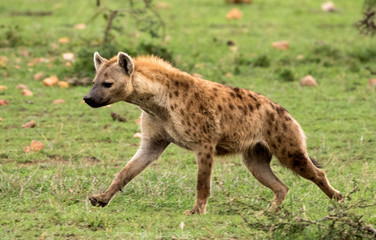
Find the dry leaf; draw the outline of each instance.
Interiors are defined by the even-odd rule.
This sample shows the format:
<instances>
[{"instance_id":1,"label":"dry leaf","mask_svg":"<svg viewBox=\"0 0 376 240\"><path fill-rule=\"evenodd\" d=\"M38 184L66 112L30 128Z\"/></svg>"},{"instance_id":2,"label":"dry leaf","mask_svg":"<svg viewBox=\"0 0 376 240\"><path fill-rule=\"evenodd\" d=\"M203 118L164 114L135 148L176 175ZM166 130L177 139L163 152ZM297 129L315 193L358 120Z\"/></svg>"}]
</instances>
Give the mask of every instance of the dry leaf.
<instances>
[{"instance_id":1,"label":"dry leaf","mask_svg":"<svg viewBox=\"0 0 376 240\"><path fill-rule=\"evenodd\" d=\"M27 146L24 148L24 152L26 153L31 152L38 152L44 148L44 144L41 142L34 140L33 140L30 145L31 146Z\"/></svg>"},{"instance_id":2,"label":"dry leaf","mask_svg":"<svg viewBox=\"0 0 376 240\"><path fill-rule=\"evenodd\" d=\"M43 81L44 85L47 86L52 86L57 84L58 82L58 78L55 76L50 76L52 77L45 78Z\"/></svg>"},{"instance_id":3,"label":"dry leaf","mask_svg":"<svg viewBox=\"0 0 376 240\"><path fill-rule=\"evenodd\" d=\"M3 91L8 89L8 87L3 85L0 85L0 91Z\"/></svg>"},{"instance_id":4,"label":"dry leaf","mask_svg":"<svg viewBox=\"0 0 376 240\"><path fill-rule=\"evenodd\" d=\"M179 226L181 230L182 229L183 230L185 226L184 222L181 222Z\"/></svg>"},{"instance_id":5,"label":"dry leaf","mask_svg":"<svg viewBox=\"0 0 376 240\"><path fill-rule=\"evenodd\" d=\"M64 38L59 38L59 40L58 41L62 44L68 43L69 41L70 40L66 37L62 37Z\"/></svg>"},{"instance_id":6,"label":"dry leaf","mask_svg":"<svg viewBox=\"0 0 376 240\"><path fill-rule=\"evenodd\" d=\"M63 53L62 55L64 60L69 61L74 61L74 54L69 52L67 53Z\"/></svg>"},{"instance_id":7,"label":"dry leaf","mask_svg":"<svg viewBox=\"0 0 376 240\"><path fill-rule=\"evenodd\" d=\"M28 89L23 89L22 91L22 95L27 96L33 96L33 92Z\"/></svg>"},{"instance_id":8,"label":"dry leaf","mask_svg":"<svg viewBox=\"0 0 376 240\"><path fill-rule=\"evenodd\" d=\"M23 50L21 53L22 56L25 57L29 57L29 52L27 50Z\"/></svg>"},{"instance_id":9,"label":"dry leaf","mask_svg":"<svg viewBox=\"0 0 376 240\"><path fill-rule=\"evenodd\" d=\"M34 78L35 80L39 80L42 79L43 75L44 75L43 72L39 72L35 74L34 73Z\"/></svg>"},{"instance_id":10,"label":"dry leaf","mask_svg":"<svg viewBox=\"0 0 376 240\"><path fill-rule=\"evenodd\" d=\"M242 18L242 12L237 8L235 8L231 10L227 13L226 18L229 20L234 19L238 19Z\"/></svg>"},{"instance_id":11,"label":"dry leaf","mask_svg":"<svg viewBox=\"0 0 376 240\"><path fill-rule=\"evenodd\" d=\"M0 116L0 121L2 121L3 120Z\"/></svg>"},{"instance_id":12,"label":"dry leaf","mask_svg":"<svg viewBox=\"0 0 376 240\"><path fill-rule=\"evenodd\" d=\"M14 68L16 69L20 69L20 66L19 65L15 65Z\"/></svg>"},{"instance_id":13,"label":"dry leaf","mask_svg":"<svg viewBox=\"0 0 376 240\"><path fill-rule=\"evenodd\" d=\"M296 59L299 60L303 60L304 59L304 55L297 55Z\"/></svg>"},{"instance_id":14,"label":"dry leaf","mask_svg":"<svg viewBox=\"0 0 376 240\"><path fill-rule=\"evenodd\" d=\"M138 132L134 134L133 137L136 138L141 138L142 134L141 136L141 133Z\"/></svg>"},{"instance_id":15,"label":"dry leaf","mask_svg":"<svg viewBox=\"0 0 376 240\"><path fill-rule=\"evenodd\" d=\"M65 102L65 100L63 99L57 99L53 101L53 104L61 104Z\"/></svg>"},{"instance_id":16,"label":"dry leaf","mask_svg":"<svg viewBox=\"0 0 376 240\"><path fill-rule=\"evenodd\" d=\"M374 87L376 87L376 79L375 78L373 79L369 79L369 86Z\"/></svg>"},{"instance_id":17,"label":"dry leaf","mask_svg":"<svg viewBox=\"0 0 376 240\"><path fill-rule=\"evenodd\" d=\"M168 4L164 2L160 2L158 3L157 3L155 7L158 9L167 9L171 8L171 5Z\"/></svg>"},{"instance_id":18,"label":"dry leaf","mask_svg":"<svg viewBox=\"0 0 376 240\"><path fill-rule=\"evenodd\" d=\"M33 128L37 125L36 124L34 120L31 121L26 123L22 125L22 128Z\"/></svg>"},{"instance_id":19,"label":"dry leaf","mask_svg":"<svg viewBox=\"0 0 376 240\"><path fill-rule=\"evenodd\" d=\"M72 65L71 62L67 62L64 64L68 67L70 67Z\"/></svg>"},{"instance_id":20,"label":"dry leaf","mask_svg":"<svg viewBox=\"0 0 376 240\"><path fill-rule=\"evenodd\" d=\"M137 118L134 122L137 124L140 124L141 122L141 117Z\"/></svg>"},{"instance_id":21,"label":"dry leaf","mask_svg":"<svg viewBox=\"0 0 376 240\"><path fill-rule=\"evenodd\" d=\"M300 84L303 86L316 86L318 85L316 81L311 75L308 75L303 78L301 80Z\"/></svg>"},{"instance_id":22,"label":"dry leaf","mask_svg":"<svg viewBox=\"0 0 376 240\"><path fill-rule=\"evenodd\" d=\"M333 12L337 10L333 2L328 1L328 2L323 3L321 6L322 10L326 12Z\"/></svg>"},{"instance_id":23,"label":"dry leaf","mask_svg":"<svg viewBox=\"0 0 376 240\"><path fill-rule=\"evenodd\" d=\"M277 41L279 42L274 42L272 43L272 47L277 48L275 49L285 50L289 49L289 42L285 41Z\"/></svg>"},{"instance_id":24,"label":"dry leaf","mask_svg":"<svg viewBox=\"0 0 376 240\"><path fill-rule=\"evenodd\" d=\"M9 61L8 57L4 56L0 56L0 65L1 67L5 67Z\"/></svg>"},{"instance_id":25,"label":"dry leaf","mask_svg":"<svg viewBox=\"0 0 376 240\"><path fill-rule=\"evenodd\" d=\"M191 75L197 78L202 78L204 77L200 74L198 73L194 73Z\"/></svg>"},{"instance_id":26,"label":"dry leaf","mask_svg":"<svg viewBox=\"0 0 376 240\"><path fill-rule=\"evenodd\" d=\"M225 76L228 77L232 77L232 74L230 73L226 73Z\"/></svg>"},{"instance_id":27,"label":"dry leaf","mask_svg":"<svg viewBox=\"0 0 376 240\"><path fill-rule=\"evenodd\" d=\"M9 102L5 100L1 99L0 100L0 106L9 105Z\"/></svg>"},{"instance_id":28,"label":"dry leaf","mask_svg":"<svg viewBox=\"0 0 376 240\"><path fill-rule=\"evenodd\" d=\"M81 30L85 29L86 28L86 24L82 23L80 24L78 24L74 25L74 29Z\"/></svg>"}]
</instances>

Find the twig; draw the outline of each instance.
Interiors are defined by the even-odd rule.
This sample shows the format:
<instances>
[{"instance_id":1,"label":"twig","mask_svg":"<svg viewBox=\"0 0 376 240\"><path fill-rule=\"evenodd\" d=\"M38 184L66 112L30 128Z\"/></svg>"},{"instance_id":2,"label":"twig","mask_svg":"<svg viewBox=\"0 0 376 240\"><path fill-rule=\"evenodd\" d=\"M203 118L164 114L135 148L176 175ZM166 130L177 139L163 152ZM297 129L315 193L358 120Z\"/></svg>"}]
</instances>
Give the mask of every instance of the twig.
<instances>
[{"instance_id":1,"label":"twig","mask_svg":"<svg viewBox=\"0 0 376 240\"><path fill-rule=\"evenodd\" d=\"M108 20L105 31L104 38L102 44L102 48L104 48L107 42L109 31L111 28L112 22L115 17L119 11L120 10L116 10L112 12Z\"/></svg>"},{"instance_id":2,"label":"twig","mask_svg":"<svg viewBox=\"0 0 376 240\"><path fill-rule=\"evenodd\" d=\"M21 197L23 193L24 189L24 188L31 179L35 173L39 170L39 165L34 172L29 176L27 180L21 187L20 194L19 193L20 197Z\"/></svg>"},{"instance_id":3,"label":"twig","mask_svg":"<svg viewBox=\"0 0 376 240\"><path fill-rule=\"evenodd\" d=\"M19 11L15 11L10 13L12 14L10 15L15 16L49 16L53 15L53 12L51 11L25 11L21 12Z\"/></svg>"}]
</instances>

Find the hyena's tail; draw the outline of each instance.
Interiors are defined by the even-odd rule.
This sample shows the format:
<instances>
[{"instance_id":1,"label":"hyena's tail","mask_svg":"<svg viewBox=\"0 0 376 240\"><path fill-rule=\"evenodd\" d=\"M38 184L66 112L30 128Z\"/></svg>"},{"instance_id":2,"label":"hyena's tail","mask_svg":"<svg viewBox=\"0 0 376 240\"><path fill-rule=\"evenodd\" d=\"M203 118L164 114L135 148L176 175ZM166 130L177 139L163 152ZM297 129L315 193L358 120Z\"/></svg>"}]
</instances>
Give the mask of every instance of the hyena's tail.
<instances>
[{"instance_id":1,"label":"hyena's tail","mask_svg":"<svg viewBox=\"0 0 376 240\"><path fill-rule=\"evenodd\" d=\"M309 157L311 161L316 167L321 169L322 167L322 165L317 161L311 157Z\"/></svg>"}]
</instances>

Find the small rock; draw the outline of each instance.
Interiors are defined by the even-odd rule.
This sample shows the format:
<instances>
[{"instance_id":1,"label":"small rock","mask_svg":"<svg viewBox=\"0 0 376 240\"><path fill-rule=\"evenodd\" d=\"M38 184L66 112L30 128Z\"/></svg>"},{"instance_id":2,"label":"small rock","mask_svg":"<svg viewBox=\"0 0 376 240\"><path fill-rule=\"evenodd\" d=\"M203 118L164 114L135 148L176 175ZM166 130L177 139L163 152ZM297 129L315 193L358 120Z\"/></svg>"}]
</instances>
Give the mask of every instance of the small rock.
<instances>
[{"instance_id":1,"label":"small rock","mask_svg":"<svg viewBox=\"0 0 376 240\"><path fill-rule=\"evenodd\" d=\"M34 140L33 140L30 145L31 146L27 146L24 148L24 152L26 153L33 152L38 152L42 150L43 148L44 150L44 144L41 142Z\"/></svg>"},{"instance_id":2,"label":"small rock","mask_svg":"<svg viewBox=\"0 0 376 240\"><path fill-rule=\"evenodd\" d=\"M242 18L242 12L237 8L235 8L231 10L227 13L226 18L229 20L235 19L239 19Z\"/></svg>"},{"instance_id":3,"label":"small rock","mask_svg":"<svg viewBox=\"0 0 376 240\"><path fill-rule=\"evenodd\" d=\"M16 86L16 89L28 89L28 87L27 86L23 84L20 84Z\"/></svg>"},{"instance_id":4,"label":"small rock","mask_svg":"<svg viewBox=\"0 0 376 240\"><path fill-rule=\"evenodd\" d=\"M69 39L65 37L61 38L60 37L58 41L62 44L65 44L69 42Z\"/></svg>"},{"instance_id":5,"label":"small rock","mask_svg":"<svg viewBox=\"0 0 376 240\"><path fill-rule=\"evenodd\" d=\"M141 138L142 137L141 133L138 132L134 134L133 137L136 138Z\"/></svg>"},{"instance_id":6,"label":"small rock","mask_svg":"<svg viewBox=\"0 0 376 240\"><path fill-rule=\"evenodd\" d=\"M303 86L316 86L318 85L316 81L311 75L308 75L303 78L301 80L300 84Z\"/></svg>"},{"instance_id":7,"label":"small rock","mask_svg":"<svg viewBox=\"0 0 376 240\"><path fill-rule=\"evenodd\" d=\"M82 23L80 24L78 24L74 25L74 29L81 30L85 29L86 28L86 24Z\"/></svg>"},{"instance_id":8,"label":"small rock","mask_svg":"<svg viewBox=\"0 0 376 240\"><path fill-rule=\"evenodd\" d=\"M22 125L22 128L33 128L37 125L36 124L34 120L31 121L26 123Z\"/></svg>"},{"instance_id":9,"label":"small rock","mask_svg":"<svg viewBox=\"0 0 376 240\"><path fill-rule=\"evenodd\" d=\"M5 100L1 99L0 100L0 106L9 105L9 102Z\"/></svg>"},{"instance_id":10,"label":"small rock","mask_svg":"<svg viewBox=\"0 0 376 240\"><path fill-rule=\"evenodd\" d=\"M289 49L289 42L285 41L277 41L279 42L274 42L272 43L272 47L277 48L275 49L285 50Z\"/></svg>"},{"instance_id":11,"label":"small rock","mask_svg":"<svg viewBox=\"0 0 376 240\"><path fill-rule=\"evenodd\" d=\"M67 53L63 53L62 56L64 60L69 61L74 61L74 54L69 52Z\"/></svg>"},{"instance_id":12,"label":"small rock","mask_svg":"<svg viewBox=\"0 0 376 240\"><path fill-rule=\"evenodd\" d=\"M44 72L39 72L35 74L34 75L34 79L37 80L41 80L44 74L42 73Z\"/></svg>"},{"instance_id":13,"label":"small rock","mask_svg":"<svg viewBox=\"0 0 376 240\"><path fill-rule=\"evenodd\" d=\"M59 80L58 79L56 76L50 76L52 77L45 78L43 81L44 85L47 86L53 86L57 84Z\"/></svg>"},{"instance_id":14,"label":"small rock","mask_svg":"<svg viewBox=\"0 0 376 240\"><path fill-rule=\"evenodd\" d=\"M69 87L69 83L65 81L59 81L58 84L60 88L68 88Z\"/></svg>"},{"instance_id":15,"label":"small rock","mask_svg":"<svg viewBox=\"0 0 376 240\"><path fill-rule=\"evenodd\" d=\"M112 112L111 115L112 119L115 121L117 120L121 122L127 122L126 118L115 112Z\"/></svg>"},{"instance_id":16,"label":"small rock","mask_svg":"<svg viewBox=\"0 0 376 240\"><path fill-rule=\"evenodd\" d=\"M322 10L326 12L333 12L337 10L333 2L329 1L324 3L321 6Z\"/></svg>"},{"instance_id":17,"label":"small rock","mask_svg":"<svg viewBox=\"0 0 376 240\"><path fill-rule=\"evenodd\" d=\"M374 87L376 87L376 78L372 79L369 79L369 86Z\"/></svg>"},{"instance_id":18,"label":"small rock","mask_svg":"<svg viewBox=\"0 0 376 240\"><path fill-rule=\"evenodd\" d=\"M135 123L139 125L141 122L141 117L140 117L136 119L135 122Z\"/></svg>"},{"instance_id":19,"label":"small rock","mask_svg":"<svg viewBox=\"0 0 376 240\"><path fill-rule=\"evenodd\" d=\"M65 100L63 99L57 99L53 101L53 104L61 104L65 102Z\"/></svg>"},{"instance_id":20,"label":"small rock","mask_svg":"<svg viewBox=\"0 0 376 240\"><path fill-rule=\"evenodd\" d=\"M25 96L33 96L33 92L28 89L23 89L22 91L22 95Z\"/></svg>"}]
</instances>

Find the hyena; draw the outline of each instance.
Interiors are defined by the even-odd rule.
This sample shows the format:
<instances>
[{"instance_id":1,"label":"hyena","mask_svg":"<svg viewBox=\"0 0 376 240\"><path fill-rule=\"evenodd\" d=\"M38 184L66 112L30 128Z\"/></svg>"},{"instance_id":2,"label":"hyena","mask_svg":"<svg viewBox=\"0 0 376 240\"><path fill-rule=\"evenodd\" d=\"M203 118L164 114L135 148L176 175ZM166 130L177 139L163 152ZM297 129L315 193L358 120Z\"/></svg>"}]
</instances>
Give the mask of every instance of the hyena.
<instances>
[{"instance_id":1,"label":"hyena","mask_svg":"<svg viewBox=\"0 0 376 240\"><path fill-rule=\"evenodd\" d=\"M140 56L133 59L125 53L121 52L116 56L108 60L102 57L96 52L94 56L96 74L91 91L84 97L84 101L90 106L95 108L121 101L137 105L142 110L141 121L141 144L135 155L116 176L110 186L104 193L90 197L91 205L105 207L115 194L146 168L149 164L158 159L167 146L172 143L196 153L198 175L196 200L192 209L186 214L200 214L205 213L210 190L210 180L213 164L213 159L215 155L241 154L244 164L257 180L274 192L274 200L268 210L278 211L289 189L286 185L279 180L270 167L271 158L274 154L281 164L301 176L313 182L330 198L338 200L342 199L340 192L333 188L328 181L323 170L319 169L307 153L304 133L298 123L293 118L286 109L270 100L264 96L252 91L235 87L236 88L198 78L177 69L170 64L155 56Z\"/></svg>"}]
</instances>

